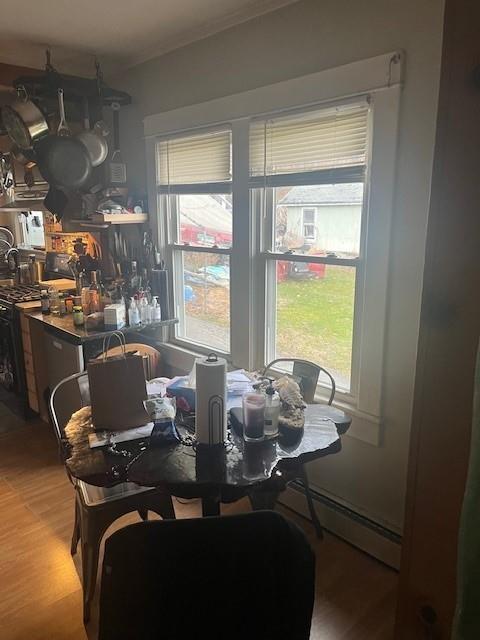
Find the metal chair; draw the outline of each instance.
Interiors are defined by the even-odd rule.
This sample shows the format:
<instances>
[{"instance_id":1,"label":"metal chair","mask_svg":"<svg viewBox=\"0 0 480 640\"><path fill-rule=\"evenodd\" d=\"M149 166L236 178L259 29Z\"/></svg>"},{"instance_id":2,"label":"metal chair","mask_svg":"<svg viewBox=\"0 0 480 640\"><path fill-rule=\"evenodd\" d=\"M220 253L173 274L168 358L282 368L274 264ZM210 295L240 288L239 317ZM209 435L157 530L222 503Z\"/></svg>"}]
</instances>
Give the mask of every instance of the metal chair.
<instances>
[{"instance_id":1,"label":"metal chair","mask_svg":"<svg viewBox=\"0 0 480 640\"><path fill-rule=\"evenodd\" d=\"M260 511L236 515L133 524L113 534L106 539L101 582L99 640L150 640L160 638L182 640L207 637L211 640L243 640L249 638L267 640L309 640L314 596L315 561L313 552L302 530L279 513Z\"/></svg>"},{"instance_id":2,"label":"metal chair","mask_svg":"<svg viewBox=\"0 0 480 640\"><path fill-rule=\"evenodd\" d=\"M132 483L124 483L108 488L94 486L72 477L67 470L67 474L75 489L75 520L71 543L71 555L75 554L80 540L82 555L83 610L84 623L88 622L90 617L90 606L95 592L100 544L104 533L115 520L128 513L137 511L143 520L147 520L149 509L165 519L175 519L175 513L171 496L166 494L155 488L141 487ZM75 411L90 404L88 377L86 371L69 376L58 383L52 391L49 401L50 415L59 446L60 453L63 463L68 456L67 442L64 430L58 419L58 405L63 401L63 414L67 415L66 404L70 415Z\"/></svg>"},{"instance_id":3,"label":"metal chair","mask_svg":"<svg viewBox=\"0 0 480 640\"><path fill-rule=\"evenodd\" d=\"M336 390L335 380L328 370L316 364L306 360L294 358L278 358L269 363L265 368L263 372L264 377L268 377L268 373L277 363L293 363L293 369L291 375L299 384L302 396L306 403L310 404L314 402L315 393L320 373L324 373L328 377L331 387L330 394L328 400L328 405L332 405ZM315 529L316 534L319 539L323 539L323 532L321 524L314 507L308 476L305 463L301 467L301 474L296 480L301 482L304 489L311 519Z\"/></svg>"}]
</instances>

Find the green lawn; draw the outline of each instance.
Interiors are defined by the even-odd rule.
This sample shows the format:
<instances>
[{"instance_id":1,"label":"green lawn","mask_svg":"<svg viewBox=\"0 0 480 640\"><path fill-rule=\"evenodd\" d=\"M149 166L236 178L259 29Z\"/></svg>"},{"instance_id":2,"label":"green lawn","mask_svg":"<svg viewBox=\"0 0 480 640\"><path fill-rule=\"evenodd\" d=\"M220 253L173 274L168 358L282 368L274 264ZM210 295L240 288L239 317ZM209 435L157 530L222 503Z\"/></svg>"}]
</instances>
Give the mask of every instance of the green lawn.
<instances>
[{"instance_id":1,"label":"green lawn","mask_svg":"<svg viewBox=\"0 0 480 640\"><path fill-rule=\"evenodd\" d=\"M299 357L314 361L330 370L339 381L347 385L350 378L355 276L355 268L327 265L324 278L305 280L288 279L277 284L277 357L284 356ZM186 305L187 315L224 327L229 325L229 289L221 287L200 287L194 286L195 302Z\"/></svg>"},{"instance_id":2,"label":"green lawn","mask_svg":"<svg viewBox=\"0 0 480 640\"><path fill-rule=\"evenodd\" d=\"M278 284L277 291L277 355L301 357L317 362L348 380L350 376L353 321L353 310L355 275L355 269L328 265L324 278L300 281L287 280Z\"/></svg>"}]
</instances>

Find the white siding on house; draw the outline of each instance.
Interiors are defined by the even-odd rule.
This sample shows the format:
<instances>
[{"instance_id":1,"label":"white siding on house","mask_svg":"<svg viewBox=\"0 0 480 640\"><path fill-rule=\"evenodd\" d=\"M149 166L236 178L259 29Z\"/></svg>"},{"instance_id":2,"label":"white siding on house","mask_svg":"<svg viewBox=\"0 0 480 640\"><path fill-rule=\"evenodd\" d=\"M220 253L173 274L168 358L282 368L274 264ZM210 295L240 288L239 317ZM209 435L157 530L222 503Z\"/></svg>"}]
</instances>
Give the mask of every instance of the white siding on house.
<instances>
[{"instance_id":1,"label":"white siding on house","mask_svg":"<svg viewBox=\"0 0 480 640\"><path fill-rule=\"evenodd\" d=\"M304 239L304 232L303 209L308 207L294 206L289 206L287 214L287 242L289 246L294 246L296 242L312 244L312 248L320 250L318 251L344 253L358 255L360 238L361 205L323 205L316 206L315 241Z\"/></svg>"}]
</instances>

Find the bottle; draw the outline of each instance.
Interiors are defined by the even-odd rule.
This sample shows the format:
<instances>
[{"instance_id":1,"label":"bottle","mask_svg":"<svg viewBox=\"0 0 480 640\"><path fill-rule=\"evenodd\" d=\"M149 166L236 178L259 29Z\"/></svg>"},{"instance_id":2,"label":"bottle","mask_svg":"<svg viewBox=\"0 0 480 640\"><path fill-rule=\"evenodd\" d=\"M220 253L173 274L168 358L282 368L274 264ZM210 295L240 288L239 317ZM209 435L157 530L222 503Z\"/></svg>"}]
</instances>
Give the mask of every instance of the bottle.
<instances>
[{"instance_id":1,"label":"bottle","mask_svg":"<svg viewBox=\"0 0 480 640\"><path fill-rule=\"evenodd\" d=\"M131 326L135 326L139 324L140 322L140 315L138 307L136 302L134 298L132 297L131 299L129 308L128 313L129 325Z\"/></svg>"},{"instance_id":2,"label":"bottle","mask_svg":"<svg viewBox=\"0 0 480 640\"><path fill-rule=\"evenodd\" d=\"M265 392L266 396L265 404L264 425L264 438L273 438L278 436L278 426L280 410L280 399L279 395L274 389L272 379Z\"/></svg>"},{"instance_id":3,"label":"bottle","mask_svg":"<svg viewBox=\"0 0 480 640\"><path fill-rule=\"evenodd\" d=\"M52 288L49 292L50 298L50 311L52 315L59 315L60 311L59 304L59 294L57 290Z\"/></svg>"},{"instance_id":4,"label":"bottle","mask_svg":"<svg viewBox=\"0 0 480 640\"><path fill-rule=\"evenodd\" d=\"M88 287L83 287L81 291L81 305L83 309L84 316L88 316L90 313L90 288Z\"/></svg>"},{"instance_id":5,"label":"bottle","mask_svg":"<svg viewBox=\"0 0 480 640\"><path fill-rule=\"evenodd\" d=\"M60 316L64 316L66 313L65 294L63 293L59 293L58 298L59 312Z\"/></svg>"},{"instance_id":6,"label":"bottle","mask_svg":"<svg viewBox=\"0 0 480 640\"><path fill-rule=\"evenodd\" d=\"M65 298L65 302L66 312L68 314L73 313L74 299L73 295L67 294Z\"/></svg>"},{"instance_id":7,"label":"bottle","mask_svg":"<svg viewBox=\"0 0 480 640\"><path fill-rule=\"evenodd\" d=\"M42 314L46 315L50 314L50 301L47 290L43 289L42 291L41 289L41 308Z\"/></svg>"},{"instance_id":8,"label":"bottle","mask_svg":"<svg viewBox=\"0 0 480 640\"><path fill-rule=\"evenodd\" d=\"M75 326L83 326L84 322L84 317L83 310L82 306L76 304L73 308L73 321Z\"/></svg>"},{"instance_id":9,"label":"bottle","mask_svg":"<svg viewBox=\"0 0 480 640\"><path fill-rule=\"evenodd\" d=\"M97 279L97 272L92 270L91 275L91 283L89 289L89 305L91 314L100 311L100 291Z\"/></svg>"},{"instance_id":10,"label":"bottle","mask_svg":"<svg viewBox=\"0 0 480 640\"><path fill-rule=\"evenodd\" d=\"M149 324L150 318L148 301L144 295L140 300L140 320L142 324Z\"/></svg>"},{"instance_id":11,"label":"bottle","mask_svg":"<svg viewBox=\"0 0 480 640\"><path fill-rule=\"evenodd\" d=\"M158 296L153 296L152 307L152 322L160 322L161 320L161 310L160 306L158 302Z\"/></svg>"}]
</instances>

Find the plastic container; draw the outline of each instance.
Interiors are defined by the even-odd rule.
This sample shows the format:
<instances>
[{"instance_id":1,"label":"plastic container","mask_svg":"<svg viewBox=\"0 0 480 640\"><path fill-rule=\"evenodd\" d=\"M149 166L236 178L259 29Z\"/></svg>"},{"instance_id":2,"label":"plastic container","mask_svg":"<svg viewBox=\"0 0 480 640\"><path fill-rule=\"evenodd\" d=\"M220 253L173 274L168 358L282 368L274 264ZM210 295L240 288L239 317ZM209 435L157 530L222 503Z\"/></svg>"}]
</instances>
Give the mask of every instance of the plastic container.
<instances>
[{"instance_id":1,"label":"plastic container","mask_svg":"<svg viewBox=\"0 0 480 640\"><path fill-rule=\"evenodd\" d=\"M265 403L264 426L264 438L274 438L278 436L278 427L280 411L280 399L279 395L275 390L271 381L265 392Z\"/></svg>"}]
</instances>

